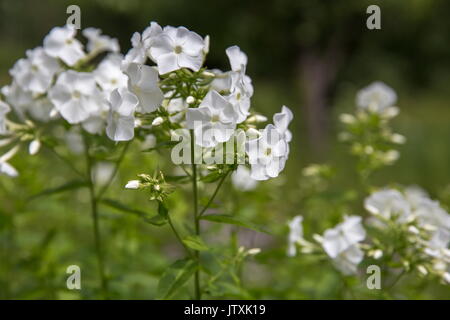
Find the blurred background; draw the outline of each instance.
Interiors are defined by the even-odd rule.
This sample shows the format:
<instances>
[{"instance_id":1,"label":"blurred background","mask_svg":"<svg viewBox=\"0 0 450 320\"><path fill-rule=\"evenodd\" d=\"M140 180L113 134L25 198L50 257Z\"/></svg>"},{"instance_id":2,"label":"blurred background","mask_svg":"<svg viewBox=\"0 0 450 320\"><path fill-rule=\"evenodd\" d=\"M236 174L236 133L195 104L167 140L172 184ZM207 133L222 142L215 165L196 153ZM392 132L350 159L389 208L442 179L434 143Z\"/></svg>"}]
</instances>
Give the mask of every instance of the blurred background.
<instances>
[{"instance_id":1,"label":"blurred background","mask_svg":"<svg viewBox=\"0 0 450 320\"><path fill-rule=\"evenodd\" d=\"M151 20L163 25L185 26L203 36L210 35L211 43L207 66L229 69L225 48L237 44L249 57L247 74L252 77L255 93L252 101L253 109L270 117L284 104L294 111L292 153L283 176L262 184L254 191L245 193L230 192L220 198L224 205L256 221L273 227L275 236L264 236L243 230L239 230L241 245L264 249L245 267L242 287L227 291L225 297L280 299L352 298L345 288L353 279L342 280L332 267L303 257L286 258L286 221L299 213L306 217L305 233L320 233L338 221L343 209L334 197L334 191L357 188L354 161L349 155L346 147L337 141L339 113L353 111L355 92L374 81L381 80L396 90L401 113L394 122L394 129L407 137L407 143L400 148L401 158L396 164L377 173L373 181L378 187L394 183L420 186L448 206L450 202L450 21L450 2L445 0L376 1L372 0L309 1L305 0L239 0L217 1L156 0L22 1L0 0L0 87L10 82L8 71L26 50L41 45L50 28L66 24L66 7L75 3L81 7L81 26L101 28L105 34L119 38L122 54L129 50L132 32L142 32ZM30 196L64 181L69 173L50 153L44 152L36 157L15 157L14 164L22 175L15 180L0 176L0 298L76 298L95 298L97 282L86 189L29 200ZM168 229L144 225L137 218L106 208L102 212L102 235L106 248L107 267L115 298L154 299L157 282L165 267L183 254ZM157 154L143 154L133 147L108 194L138 207L155 209L141 193L124 191L122 186L145 168L151 171L163 165L164 158ZM337 167L332 185L320 200L310 195L307 183L301 176L301 169L311 163L325 163ZM414 277L403 280L397 298L450 298L450 290L436 283ZM65 287L65 268L71 264L81 265L84 289L80 291L68 291ZM381 7L381 30L368 30L366 8L373 3ZM190 202L179 192L171 197L175 214L182 217L189 215ZM364 284L353 283L360 298L380 297L364 289ZM356 203L352 209L356 215L363 205ZM187 291L176 297L189 297ZM221 242L211 237L211 242Z\"/></svg>"}]
</instances>

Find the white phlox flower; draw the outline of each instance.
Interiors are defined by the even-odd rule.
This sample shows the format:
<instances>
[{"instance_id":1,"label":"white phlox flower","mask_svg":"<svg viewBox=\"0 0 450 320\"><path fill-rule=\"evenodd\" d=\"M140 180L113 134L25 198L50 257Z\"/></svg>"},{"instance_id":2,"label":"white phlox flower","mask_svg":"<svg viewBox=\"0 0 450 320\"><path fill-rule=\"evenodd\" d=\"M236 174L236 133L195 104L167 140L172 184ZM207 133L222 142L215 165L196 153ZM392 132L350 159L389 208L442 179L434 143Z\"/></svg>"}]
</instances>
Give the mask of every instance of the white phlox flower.
<instances>
[{"instance_id":1,"label":"white phlox flower","mask_svg":"<svg viewBox=\"0 0 450 320\"><path fill-rule=\"evenodd\" d=\"M54 74L60 70L60 65L56 59L47 55L42 47L39 47L32 50L26 50L27 59L20 59L14 64L13 68L9 71L14 80L23 90L38 93L44 93L50 86L53 80Z\"/></svg>"},{"instance_id":2,"label":"white phlox flower","mask_svg":"<svg viewBox=\"0 0 450 320\"><path fill-rule=\"evenodd\" d=\"M365 199L364 204L365 209L371 213L375 215L379 215L385 218L385 219L389 219L394 216L397 216L399 220L405 222L411 214L411 206L406 200L402 193L394 189L383 189L373 193Z\"/></svg>"},{"instance_id":3,"label":"white phlox flower","mask_svg":"<svg viewBox=\"0 0 450 320\"><path fill-rule=\"evenodd\" d=\"M137 63L144 64L149 54L149 49L154 40L156 36L162 33L162 28L155 22L151 22L150 26L146 28L142 34L135 32L131 38L132 48L128 52L125 57L123 63L124 69L130 63Z\"/></svg>"},{"instance_id":4,"label":"white phlox flower","mask_svg":"<svg viewBox=\"0 0 450 320\"><path fill-rule=\"evenodd\" d=\"M366 233L362 225L362 218L358 216L349 216L345 217L343 222L335 226L334 228L326 230L323 235L323 240L322 245L326 253L333 259L350 247L364 240Z\"/></svg>"},{"instance_id":5,"label":"white phlox flower","mask_svg":"<svg viewBox=\"0 0 450 320\"><path fill-rule=\"evenodd\" d=\"M121 68L122 61L123 57L119 54L109 54L98 66L94 71L94 76L96 81L105 93L109 95L114 89L119 88L126 87L128 82L128 77L123 72Z\"/></svg>"},{"instance_id":6,"label":"white phlox flower","mask_svg":"<svg viewBox=\"0 0 450 320\"><path fill-rule=\"evenodd\" d=\"M222 96L215 91L209 91L198 108L189 108L186 113L186 117L187 127L194 130L195 140L196 144L205 147L213 147L220 143L228 141L233 134L236 127L236 123L237 115L231 104Z\"/></svg>"},{"instance_id":7,"label":"white phlox flower","mask_svg":"<svg viewBox=\"0 0 450 320\"><path fill-rule=\"evenodd\" d=\"M116 141L126 141L131 140L134 136L134 113L139 102L136 96L124 88L120 89L115 89L111 94L110 101L111 105L106 130L107 134L110 139Z\"/></svg>"},{"instance_id":8,"label":"white phlox flower","mask_svg":"<svg viewBox=\"0 0 450 320\"><path fill-rule=\"evenodd\" d=\"M45 53L52 57L61 59L65 63L69 66L74 66L77 62L85 57L82 44L75 38L76 33L76 29L72 26L67 25L63 27L57 27L53 28L50 32L44 39L44 47Z\"/></svg>"},{"instance_id":9,"label":"white phlox flower","mask_svg":"<svg viewBox=\"0 0 450 320\"><path fill-rule=\"evenodd\" d=\"M259 138L251 140L247 143L247 152L251 169L251 177L256 180L265 180L277 177L284 168L288 153L288 144L284 138L279 133L275 126L269 123L261 133Z\"/></svg>"},{"instance_id":10,"label":"white phlox flower","mask_svg":"<svg viewBox=\"0 0 450 320\"><path fill-rule=\"evenodd\" d=\"M63 118L73 125L87 120L91 115L95 115L100 110L104 108L105 101L103 96L96 86L95 79L91 73L77 72L72 70L68 70L60 74L54 86L49 91L48 97Z\"/></svg>"},{"instance_id":11,"label":"white phlox flower","mask_svg":"<svg viewBox=\"0 0 450 320\"><path fill-rule=\"evenodd\" d=\"M158 73L155 68L145 65L134 63L130 63L127 67L125 71L128 77L128 89L137 96L139 103L137 112L148 113L155 111L161 104L164 97L162 92L158 85Z\"/></svg>"},{"instance_id":12,"label":"white phlox flower","mask_svg":"<svg viewBox=\"0 0 450 320\"><path fill-rule=\"evenodd\" d=\"M33 93L25 91L14 81L9 85L2 87L1 92L4 96L6 101L12 108L17 115L22 118L33 100Z\"/></svg>"},{"instance_id":13,"label":"white phlox flower","mask_svg":"<svg viewBox=\"0 0 450 320\"><path fill-rule=\"evenodd\" d=\"M188 108L187 102L184 99L180 98L176 98L168 101L166 108L169 114L169 120L174 123L178 123L183 119L186 112Z\"/></svg>"},{"instance_id":14,"label":"white phlox flower","mask_svg":"<svg viewBox=\"0 0 450 320\"><path fill-rule=\"evenodd\" d=\"M303 217L298 215L288 222L289 230L287 256L291 257L295 256L297 252L297 248L296 245L297 245L299 241L303 239L303 228L302 224L303 220Z\"/></svg>"},{"instance_id":15,"label":"white phlox flower","mask_svg":"<svg viewBox=\"0 0 450 320\"><path fill-rule=\"evenodd\" d=\"M190 31L184 27L180 27L176 28L171 26L166 26L163 30L163 32L156 36L150 47L149 52L153 60L157 63L159 72L160 74L164 74L183 68L187 68L197 72L202 67L204 57L203 53L205 42L197 33Z\"/></svg>"},{"instance_id":16,"label":"white phlox flower","mask_svg":"<svg viewBox=\"0 0 450 320\"><path fill-rule=\"evenodd\" d=\"M360 108L364 109L368 109L375 112L381 112L395 104L397 99L397 96L394 90L382 82L375 82L370 85L360 90L357 94L356 103Z\"/></svg>"}]
</instances>

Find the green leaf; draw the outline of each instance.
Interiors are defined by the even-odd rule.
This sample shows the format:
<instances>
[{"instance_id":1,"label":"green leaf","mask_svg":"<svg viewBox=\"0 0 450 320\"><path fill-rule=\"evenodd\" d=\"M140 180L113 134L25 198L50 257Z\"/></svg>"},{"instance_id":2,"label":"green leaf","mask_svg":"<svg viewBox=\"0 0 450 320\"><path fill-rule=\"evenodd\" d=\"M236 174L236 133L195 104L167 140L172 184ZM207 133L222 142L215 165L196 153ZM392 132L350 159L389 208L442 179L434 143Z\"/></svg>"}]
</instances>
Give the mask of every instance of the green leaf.
<instances>
[{"instance_id":1,"label":"green leaf","mask_svg":"<svg viewBox=\"0 0 450 320\"><path fill-rule=\"evenodd\" d=\"M136 209L130 207L118 201L110 199L104 199L103 198L102 203L108 206L116 209L123 212L127 213L131 213L136 215L143 219L146 222L153 225L157 226L161 226L167 223L167 219L159 214L155 216L152 217L147 213L143 211Z\"/></svg>"},{"instance_id":2,"label":"green leaf","mask_svg":"<svg viewBox=\"0 0 450 320\"><path fill-rule=\"evenodd\" d=\"M190 248L194 250L201 251L207 251L209 248L207 246L199 236L189 236L184 239L183 238L183 243Z\"/></svg>"},{"instance_id":3,"label":"green leaf","mask_svg":"<svg viewBox=\"0 0 450 320\"><path fill-rule=\"evenodd\" d=\"M159 201L158 204L158 215L162 217L167 218L168 214L168 210L164 204L163 202Z\"/></svg>"},{"instance_id":4,"label":"green leaf","mask_svg":"<svg viewBox=\"0 0 450 320\"><path fill-rule=\"evenodd\" d=\"M52 195L55 194L72 190L88 186L88 182L81 180L75 180L66 183L60 186L54 188L50 188L40 192L30 197L29 200L31 200L44 196Z\"/></svg>"},{"instance_id":5,"label":"green leaf","mask_svg":"<svg viewBox=\"0 0 450 320\"><path fill-rule=\"evenodd\" d=\"M159 282L157 292L157 299L168 299L189 280L194 273L198 267L197 263L191 259L182 259L184 260L179 260L174 263L168 268L167 268Z\"/></svg>"},{"instance_id":6,"label":"green leaf","mask_svg":"<svg viewBox=\"0 0 450 320\"><path fill-rule=\"evenodd\" d=\"M208 215L204 215L199 218L203 220L220 223L231 224L243 227L267 234L271 234L271 232L270 232L264 228L253 223L237 217L229 215L214 214L210 214Z\"/></svg>"}]
</instances>

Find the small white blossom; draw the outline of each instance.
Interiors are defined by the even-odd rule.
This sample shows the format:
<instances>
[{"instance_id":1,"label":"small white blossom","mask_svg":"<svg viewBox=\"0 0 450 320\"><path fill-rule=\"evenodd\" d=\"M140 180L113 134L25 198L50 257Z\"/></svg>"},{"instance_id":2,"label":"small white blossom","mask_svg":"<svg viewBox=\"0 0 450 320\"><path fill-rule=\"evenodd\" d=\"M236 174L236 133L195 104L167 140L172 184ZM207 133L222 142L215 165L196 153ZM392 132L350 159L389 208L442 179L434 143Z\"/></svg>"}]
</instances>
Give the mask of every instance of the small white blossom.
<instances>
[{"instance_id":1,"label":"small white blossom","mask_svg":"<svg viewBox=\"0 0 450 320\"><path fill-rule=\"evenodd\" d=\"M164 97L162 92L158 85L158 72L153 68L148 66L135 63L130 63L124 72L129 76L128 85L128 89L137 96L139 103L137 112L149 113L155 111L161 104Z\"/></svg>"},{"instance_id":2,"label":"small white blossom","mask_svg":"<svg viewBox=\"0 0 450 320\"><path fill-rule=\"evenodd\" d=\"M243 165L239 165L237 169L233 172L231 176L231 180L233 185L236 189L244 192L253 190L257 187L258 183L255 179L251 178L251 173L250 169Z\"/></svg>"},{"instance_id":3,"label":"small white blossom","mask_svg":"<svg viewBox=\"0 0 450 320\"><path fill-rule=\"evenodd\" d=\"M122 89L115 89L111 94L110 101L111 105L106 130L108 136L111 140L118 141L126 141L131 140L134 136L134 113L138 104L138 100L135 95L131 93L123 87Z\"/></svg>"},{"instance_id":4,"label":"small white blossom","mask_svg":"<svg viewBox=\"0 0 450 320\"><path fill-rule=\"evenodd\" d=\"M88 40L86 48L90 54L98 53L104 51L119 52L120 50L119 44L117 39L109 37L109 36L101 34L102 30L95 28L85 28L82 33Z\"/></svg>"},{"instance_id":5,"label":"small white blossom","mask_svg":"<svg viewBox=\"0 0 450 320\"><path fill-rule=\"evenodd\" d=\"M360 90L357 95L356 102L359 107L364 109L368 109L375 112L380 112L396 103L397 96L394 90L382 82L375 82L370 85Z\"/></svg>"},{"instance_id":6,"label":"small white blossom","mask_svg":"<svg viewBox=\"0 0 450 320\"><path fill-rule=\"evenodd\" d=\"M187 110L186 117L187 127L194 130L196 144L205 147L213 147L220 143L228 141L233 134L235 129L237 116L232 106L225 98L215 91L209 91L198 108L190 108Z\"/></svg>"},{"instance_id":7,"label":"small white blossom","mask_svg":"<svg viewBox=\"0 0 450 320\"><path fill-rule=\"evenodd\" d=\"M85 57L82 45L75 37L76 33L76 29L70 26L65 26L63 27L56 27L51 30L49 34L45 37L44 42L44 49L46 53L50 56L55 58L59 58L65 63L70 66L74 65L81 59Z\"/></svg>"},{"instance_id":8,"label":"small white blossom","mask_svg":"<svg viewBox=\"0 0 450 320\"><path fill-rule=\"evenodd\" d=\"M299 241L303 239L303 228L302 224L303 220L303 217L298 215L293 218L293 219L289 221L288 226L289 226L288 247L287 256L291 257L295 256L297 252L297 248L296 245L297 245Z\"/></svg>"},{"instance_id":9,"label":"small white blossom","mask_svg":"<svg viewBox=\"0 0 450 320\"><path fill-rule=\"evenodd\" d=\"M24 114L27 110L33 100L33 96L31 92L24 91L14 80L10 85L2 87L1 92L5 97L5 99L19 117L23 117Z\"/></svg>"},{"instance_id":10,"label":"small white blossom","mask_svg":"<svg viewBox=\"0 0 450 320\"><path fill-rule=\"evenodd\" d=\"M287 142L273 125L269 123L261 133L259 138L251 140L247 143L247 152L251 168L251 177L256 180L265 180L277 177L284 168L288 153L288 144Z\"/></svg>"},{"instance_id":11,"label":"small white blossom","mask_svg":"<svg viewBox=\"0 0 450 320\"><path fill-rule=\"evenodd\" d=\"M352 245L346 249L342 251L332 260L335 267L345 275L352 275L357 273L357 266L360 264L364 257L363 251L356 245Z\"/></svg>"},{"instance_id":12,"label":"small white blossom","mask_svg":"<svg viewBox=\"0 0 450 320\"><path fill-rule=\"evenodd\" d=\"M226 49L226 53L228 57L231 67L232 71L239 71L243 70L245 71L247 64L248 60L247 55L243 52L242 52L238 46L233 46Z\"/></svg>"},{"instance_id":13,"label":"small white blossom","mask_svg":"<svg viewBox=\"0 0 450 320\"><path fill-rule=\"evenodd\" d=\"M55 85L49 91L49 98L64 119L66 119L69 123L74 124L87 120L92 115L102 109L105 104L103 97L96 86L94 77L91 73L77 72L69 70L60 74Z\"/></svg>"},{"instance_id":14,"label":"small white blossom","mask_svg":"<svg viewBox=\"0 0 450 320\"><path fill-rule=\"evenodd\" d=\"M102 89L109 95L114 89L126 87L128 82L128 77L123 73L121 68L122 58L121 54L109 54L98 66L94 72L94 76L96 81Z\"/></svg>"},{"instance_id":15,"label":"small white blossom","mask_svg":"<svg viewBox=\"0 0 450 320\"><path fill-rule=\"evenodd\" d=\"M184 27L175 28L170 26L163 28L163 32L156 36L150 47L150 56L156 61L158 68L160 74L164 74L183 68L187 68L197 72L201 68L204 58L203 54L204 46L204 41L198 34L190 31Z\"/></svg>"},{"instance_id":16,"label":"small white blossom","mask_svg":"<svg viewBox=\"0 0 450 320\"><path fill-rule=\"evenodd\" d=\"M399 191L392 189L383 189L374 193L365 199L364 204L366 210L375 215L379 215L389 220L394 215L399 217L400 221L405 222L407 218L411 215L411 209L409 203L405 199L403 195Z\"/></svg>"},{"instance_id":17,"label":"small white blossom","mask_svg":"<svg viewBox=\"0 0 450 320\"><path fill-rule=\"evenodd\" d=\"M38 93L44 93L49 88L55 74L60 68L58 61L54 58L51 57L44 52L43 48L39 47L26 52L27 58L18 60L10 71L11 75L17 84L18 84L26 91L30 91Z\"/></svg>"},{"instance_id":18,"label":"small white blossom","mask_svg":"<svg viewBox=\"0 0 450 320\"><path fill-rule=\"evenodd\" d=\"M151 22L150 26L145 29L142 35L137 32L134 33L131 39L132 47L128 52L125 57L124 62L124 68L130 63L137 63L142 64L146 61L149 51L148 51L156 36L162 33L162 28L155 22Z\"/></svg>"},{"instance_id":19,"label":"small white blossom","mask_svg":"<svg viewBox=\"0 0 450 320\"><path fill-rule=\"evenodd\" d=\"M164 121L165 120L161 117L156 117L152 122L152 126L157 126L161 125Z\"/></svg>"},{"instance_id":20,"label":"small white blossom","mask_svg":"<svg viewBox=\"0 0 450 320\"><path fill-rule=\"evenodd\" d=\"M361 217L357 216L348 216L350 217L345 217L344 221L333 228L326 230L323 236L323 240L322 245L326 253L333 259L346 250L361 241L365 239L366 233L361 222ZM353 249L351 253L355 253Z\"/></svg>"}]
</instances>

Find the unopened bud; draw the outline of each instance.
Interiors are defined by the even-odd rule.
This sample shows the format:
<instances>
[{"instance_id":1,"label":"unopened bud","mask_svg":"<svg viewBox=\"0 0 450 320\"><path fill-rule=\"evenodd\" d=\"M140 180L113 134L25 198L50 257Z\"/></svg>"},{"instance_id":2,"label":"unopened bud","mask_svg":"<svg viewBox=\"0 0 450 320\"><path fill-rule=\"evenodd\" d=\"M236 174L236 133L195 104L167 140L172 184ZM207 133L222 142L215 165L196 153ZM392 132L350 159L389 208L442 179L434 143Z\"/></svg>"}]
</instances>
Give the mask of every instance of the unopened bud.
<instances>
[{"instance_id":1,"label":"unopened bud","mask_svg":"<svg viewBox=\"0 0 450 320\"><path fill-rule=\"evenodd\" d=\"M157 126L161 125L164 121L165 120L161 117L159 117L155 118L152 122L152 126Z\"/></svg>"}]
</instances>

